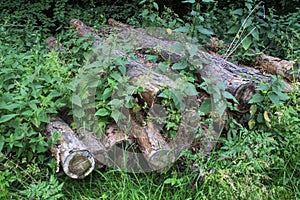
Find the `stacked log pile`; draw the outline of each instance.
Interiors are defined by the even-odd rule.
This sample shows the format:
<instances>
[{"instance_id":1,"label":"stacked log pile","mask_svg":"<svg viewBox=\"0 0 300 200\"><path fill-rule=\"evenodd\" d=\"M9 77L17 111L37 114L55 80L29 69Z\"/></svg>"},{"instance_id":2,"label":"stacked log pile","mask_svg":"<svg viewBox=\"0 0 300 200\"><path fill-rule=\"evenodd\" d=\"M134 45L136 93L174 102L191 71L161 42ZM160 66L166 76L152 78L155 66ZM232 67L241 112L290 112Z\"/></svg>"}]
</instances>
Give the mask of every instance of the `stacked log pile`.
<instances>
[{"instance_id":1,"label":"stacked log pile","mask_svg":"<svg viewBox=\"0 0 300 200\"><path fill-rule=\"evenodd\" d=\"M147 171L154 170L161 170L167 167L176 160L179 155L181 150L186 148L194 140L194 136L191 132L195 133L199 127L199 122L200 118L197 114L197 109L208 95L201 90L200 97L189 97L190 108L194 108L183 113L182 120L186 122L179 130L176 140L169 142L160 134L161 128L152 121L146 119L146 126L142 126L137 123L131 123L130 133L129 134L120 127L115 124L109 125L106 129L106 136L102 138L98 138L94 133L89 130L79 130L75 133L62 119L58 118L52 119L51 123L47 125L47 132L51 134L51 138L55 138L56 134L60 136L57 145L53 146L52 151L58 161L67 175L73 178L84 178L94 169L95 165L100 166L105 165L129 169L134 172L138 167ZM159 56L161 60L178 63L185 59L189 65L195 66L199 72L197 75L200 81L212 78L215 84L220 83L225 84L227 92L231 93L238 101L237 112L243 113L249 110L248 102L255 93L255 85L259 84L261 81L272 84L272 79L270 75L266 74L262 74L254 70L236 65L225 60L220 57L208 53L202 50L196 45L181 41L176 40L170 36L170 38L161 38L150 31L145 29L137 29L125 24L119 23L112 19L108 20L109 24L97 32L76 18L70 21L71 27L75 30L78 36L88 39L92 36L95 47L104 46L109 46L106 36L112 33L119 39L131 43L132 51L138 51L140 55L144 52L150 52ZM179 87L177 82L165 75L156 72L152 69L158 68L156 64L134 59L122 48L114 48L110 53L115 56L123 56L127 61L126 70L126 75L130 77L131 82L137 82L143 79L143 87L145 92L141 93L144 102L146 102L150 110L147 114L153 118L159 111L160 107L156 105L156 99L160 92L165 88L174 88ZM216 143L216 139L220 133L224 124L221 122L216 121L212 135L202 135L201 147L205 153L210 152ZM120 150L116 147L123 142L134 143L138 146L142 156L134 158L134 156L126 160L120 151L116 157L116 152ZM142 160L146 162L145 166L137 166ZM52 50L55 48L53 42L48 46ZM129 116L132 114L124 112L125 116ZM195 49L192 51L185 51L192 48ZM179 52L178 49L185 49ZM55 40L51 37L51 41Z\"/></svg>"}]
</instances>

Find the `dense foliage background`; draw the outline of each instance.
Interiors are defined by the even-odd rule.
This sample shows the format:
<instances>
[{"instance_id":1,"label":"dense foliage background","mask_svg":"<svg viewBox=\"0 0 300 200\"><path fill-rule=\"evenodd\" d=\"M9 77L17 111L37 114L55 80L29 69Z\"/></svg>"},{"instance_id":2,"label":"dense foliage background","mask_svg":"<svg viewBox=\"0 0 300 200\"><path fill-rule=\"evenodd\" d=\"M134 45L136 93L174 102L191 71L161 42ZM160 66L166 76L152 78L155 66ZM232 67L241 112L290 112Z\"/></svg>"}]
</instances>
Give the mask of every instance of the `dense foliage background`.
<instances>
[{"instance_id":1,"label":"dense foliage background","mask_svg":"<svg viewBox=\"0 0 300 200\"><path fill-rule=\"evenodd\" d=\"M48 117L71 110L72 79L78 72L91 48L91 44L76 38L74 33L69 28L69 21L73 18L78 18L88 25L97 29L111 18L139 27L147 27L151 26L168 28L188 35L205 48L212 36L223 41L216 51L233 62L256 67L255 59L261 52L288 60L295 60L295 71L299 69L300 43L300 0L282 1L266 1L262 2L253 0L236 1L196 0L177 1L165 0L157 1L151 0L135 1L59 0L17 0L15 1L2 1L0 5L0 117L0 199L158 199L300 199L300 122L299 79L293 79L294 92L288 93L288 98L282 98L279 81L272 86L262 84L257 89L262 98L262 101L254 101L251 112L241 116L241 120L229 119L228 124L216 149L207 157L189 152L185 152L183 162L161 173L129 174L109 169L98 170L84 180L72 180L61 174L55 174L55 162L49 151L51 142L46 140L44 128L49 121ZM53 51L49 51L45 41L48 36L54 36L60 41L64 41L65 51L59 55ZM108 102L104 100L100 102L109 110ZM103 128L108 121L109 115L102 122ZM109 88L115 85L111 82L104 87ZM274 104L274 93L277 104Z\"/></svg>"}]
</instances>

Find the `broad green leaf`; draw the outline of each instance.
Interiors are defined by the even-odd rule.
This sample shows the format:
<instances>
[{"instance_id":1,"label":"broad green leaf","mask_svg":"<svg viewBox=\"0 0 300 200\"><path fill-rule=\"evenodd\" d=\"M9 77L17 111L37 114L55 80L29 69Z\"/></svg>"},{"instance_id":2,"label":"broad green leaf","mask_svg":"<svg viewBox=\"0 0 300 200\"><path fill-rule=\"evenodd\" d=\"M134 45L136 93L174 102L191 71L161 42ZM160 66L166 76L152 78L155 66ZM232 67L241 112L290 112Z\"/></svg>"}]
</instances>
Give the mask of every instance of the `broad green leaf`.
<instances>
[{"instance_id":1,"label":"broad green leaf","mask_svg":"<svg viewBox=\"0 0 300 200\"><path fill-rule=\"evenodd\" d=\"M252 38L248 36L248 37L243 40L242 43L242 47L245 49L243 50L248 50L249 48L252 43Z\"/></svg>"},{"instance_id":2,"label":"broad green leaf","mask_svg":"<svg viewBox=\"0 0 300 200\"><path fill-rule=\"evenodd\" d=\"M159 70L163 71L161 72L166 72L167 68L168 70L169 65L163 62L160 62L158 65Z\"/></svg>"},{"instance_id":3,"label":"broad green leaf","mask_svg":"<svg viewBox=\"0 0 300 200\"><path fill-rule=\"evenodd\" d=\"M106 88L104 91L102 96L103 100L105 100L109 98L110 97L111 97L113 90L112 88Z\"/></svg>"},{"instance_id":4,"label":"broad green leaf","mask_svg":"<svg viewBox=\"0 0 300 200\"><path fill-rule=\"evenodd\" d=\"M82 103L81 99L78 95L74 94L73 93L72 99L72 103L80 107L82 107Z\"/></svg>"},{"instance_id":5,"label":"broad green leaf","mask_svg":"<svg viewBox=\"0 0 300 200\"><path fill-rule=\"evenodd\" d=\"M196 54L198 51L199 50L197 45L189 44L191 45L189 45L186 47L190 57L193 57L195 54L196 56Z\"/></svg>"},{"instance_id":6,"label":"broad green leaf","mask_svg":"<svg viewBox=\"0 0 300 200\"><path fill-rule=\"evenodd\" d=\"M219 116L223 116L224 113L227 107L226 101L222 100L218 101L217 103L215 103L214 107L215 105L215 109L219 115Z\"/></svg>"},{"instance_id":7,"label":"broad green leaf","mask_svg":"<svg viewBox=\"0 0 300 200\"><path fill-rule=\"evenodd\" d=\"M117 81L121 81L122 79L122 77L120 73L115 71L116 72L114 72L110 75L113 79Z\"/></svg>"},{"instance_id":8,"label":"broad green leaf","mask_svg":"<svg viewBox=\"0 0 300 200\"><path fill-rule=\"evenodd\" d=\"M183 61L178 63L173 64L172 69L174 70L178 70L185 69L188 65L186 60Z\"/></svg>"},{"instance_id":9,"label":"broad green leaf","mask_svg":"<svg viewBox=\"0 0 300 200\"><path fill-rule=\"evenodd\" d=\"M204 100L204 101L201 105L199 109L200 111L201 112L205 114L206 114L212 111L212 103L211 99L208 99Z\"/></svg>"},{"instance_id":10,"label":"broad green leaf","mask_svg":"<svg viewBox=\"0 0 300 200\"><path fill-rule=\"evenodd\" d=\"M6 115L3 115L0 119L0 123L3 123L8 121L12 119L17 116L19 115L17 114L10 114Z\"/></svg>"},{"instance_id":11,"label":"broad green leaf","mask_svg":"<svg viewBox=\"0 0 300 200\"><path fill-rule=\"evenodd\" d=\"M257 90L264 91L268 91L270 88L270 84L262 83L260 85L256 87Z\"/></svg>"},{"instance_id":12,"label":"broad green leaf","mask_svg":"<svg viewBox=\"0 0 300 200\"><path fill-rule=\"evenodd\" d=\"M84 117L86 115L84 111L82 110L84 109L73 109L73 116L76 118L80 119Z\"/></svg>"},{"instance_id":13,"label":"broad green leaf","mask_svg":"<svg viewBox=\"0 0 300 200\"><path fill-rule=\"evenodd\" d=\"M263 102L264 98L265 97L259 94L254 94L251 99L248 103L251 103L249 104L254 103L259 103Z\"/></svg>"},{"instance_id":14,"label":"broad green leaf","mask_svg":"<svg viewBox=\"0 0 300 200\"><path fill-rule=\"evenodd\" d=\"M38 118L38 120L42 122L49 123L50 122L47 116L47 113L43 110L39 113Z\"/></svg>"},{"instance_id":15,"label":"broad green leaf","mask_svg":"<svg viewBox=\"0 0 300 200\"><path fill-rule=\"evenodd\" d=\"M289 98L289 96L285 93L284 93L281 91L280 90L278 91L274 90L276 91L273 90L274 93L275 91L275 95L277 95L280 100L283 101L290 99Z\"/></svg>"},{"instance_id":16,"label":"broad green leaf","mask_svg":"<svg viewBox=\"0 0 300 200\"><path fill-rule=\"evenodd\" d=\"M114 99L112 100L107 104L112 106L115 107L119 107L123 105L124 101L119 99Z\"/></svg>"},{"instance_id":17,"label":"broad green leaf","mask_svg":"<svg viewBox=\"0 0 300 200\"><path fill-rule=\"evenodd\" d=\"M234 96L230 93L226 91L224 92L223 93L223 94L226 99L230 99L234 101L235 103L239 103L238 102Z\"/></svg>"},{"instance_id":18,"label":"broad green leaf","mask_svg":"<svg viewBox=\"0 0 300 200\"><path fill-rule=\"evenodd\" d=\"M190 28L189 26L183 26L185 27L180 27L175 29L175 30L172 31L174 32L178 32L185 33L189 32Z\"/></svg>"},{"instance_id":19,"label":"broad green leaf","mask_svg":"<svg viewBox=\"0 0 300 200\"><path fill-rule=\"evenodd\" d=\"M239 28L239 26L237 25L235 25L231 27L227 32L229 34L236 34L238 32Z\"/></svg>"},{"instance_id":20,"label":"broad green leaf","mask_svg":"<svg viewBox=\"0 0 300 200\"><path fill-rule=\"evenodd\" d=\"M185 106L186 106L184 102L184 93L183 95L182 91L178 90L171 90L170 93L171 91L171 95L175 105L176 109L180 111L184 111L185 110Z\"/></svg>"},{"instance_id":21,"label":"broad green leaf","mask_svg":"<svg viewBox=\"0 0 300 200\"><path fill-rule=\"evenodd\" d=\"M173 53L181 53L186 50L185 49L186 47L184 45L180 44L175 44L171 46L170 49L167 49Z\"/></svg>"},{"instance_id":22,"label":"broad green leaf","mask_svg":"<svg viewBox=\"0 0 300 200\"><path fill-rule=\"evenodd\" d=\"M257 28L253 29L253 31L251 32L251 36L252 35L254 39L258 41L259 39L259 32Z\"/></svg>"},{"instance_id":23,"label":"broad green leaf","mask_svg":"<svg viewBox=\"0 0 300 200\"><path fill-rule=\"evenodd\" d=\"M237 9L231 12L231 14L238 15L242 15L243 13L243 9L241 8L239 9Z\"/></svg>"},{"instance_id":24,"label":"broad green leaf","mask_svg":"<svg viewBox=\"0 0 300 200\"><path fill-rule=\"evenodd\" d=\"M38 109L36 104L32 102L30 102L29 105L30 108L35 111Z\"/></svg>"},{"instance_id":25,"label":"broad green leaf","mask_svg":"<svg viewBox=\"0 0 300 200\"><path fill-rule=\"evenodd\" d=\"M186 85L186 87L184 91L186 95L190 96L194 96L198 94L198 93L194 84L187 82Z\"/></svg>"},{"instance_id":26,"label":"broad green leaf","mask_svg":"<svg viewBox=\"0 0 300 200\"><path fill-rule=\"evenodd\" d=\"M120 119L124 119L126 117L122 114L124 113L122 113L118 110L113 110L111 114L111 117L116 121L114 122L118 123Z\"/></svg>"},{"instance_id":27,"label":"broad green leaf","mask_svg":"<svg viewBox=\"0 0 300 200\"><path fill-rule=\"evenodd\" d=\"M207 3L211 3L216 1L213 0L202 0L202 2Z\"/></svg>"},{"instance_id":28,"label":"broad green leaf","mask_svg":"<svg viewBox=\"0 0 300 200\"><path fill-rule=\"evenodd\" d=\"M252 24L253 18L251 17L249 17L244 24L243 28L244 26L244 28L248 27Z\"/></svg>"},{"instance_id":29,"label":"broad green leaf","mask_svg":"<svg viewBox=\"0 0 300 200\"><path fill-rule=\"evenodd\" d=\"M126 74L126 66L122 65L118 66L118 68L123 76L127 75Z\"/></svg>"},{"instance_id":30,"label":"broad green leaf","mask_svg":"<svg viewBox=\"0 0 300 200\"><path fill-rule=\"evenodd\" d=\"M270 93L269 95L268 93L268 96L272 102L275 106L279 106L280 100L280 99L278 95L274 93Z\"/></svg>"},{"instance_id":31,"label":"broad green leaf","mask_svg":"<svg viewBox=\"0 0 300 200\"><path fill-rule=\"evenodd\" d=\"M14 110L16 108L20 107L20 104L12 103L14 104L7 105L6 103L2 102L0 104L0 109L4 109L10 111Z\"/></svg>"},{"instance_id":32,"label":"broad green leaf","mask_svg":"<svg viewBox=\"0 0 300 200\"><path fill-rule=\"evenodd\" d=\"M108 110L104 108L102 108L98 110L95 114L97 116L102 116L100 117L108 116L110 114Z\"/></svg>"},{"instance_id":33,"label":"broad green leaf","mask_svg":"<svg viewBox=\"0 0 300 200\"><path fill-rule=\"evenodd\" d=\"M157 3L155 2L153 2L154 9L155 8L158 12L159 8L159 7Z\"/></svg>"},{"instance_id":34,"label":"broad green leaf","mask_svg":"<svg viewBox=\"0 0 300 200\"><path fill-rule=\"evenodd\" d=\"M207 29L200 25L195 27L197 28L196 29L201 33L205 35L211 35L215 33L213 32L212 31Z\"/></svg>"},{"instance_id":35,"label":"broad green leaf","mask_svg":"<svg viewBox=\"0 0 300 200\"><path fill-rule=\"evenodd\" d=\"M32 110L26 110L20 114L23 116L28 117L33 116L33 114L34 114Z\"/></svg>"}]
</instances>

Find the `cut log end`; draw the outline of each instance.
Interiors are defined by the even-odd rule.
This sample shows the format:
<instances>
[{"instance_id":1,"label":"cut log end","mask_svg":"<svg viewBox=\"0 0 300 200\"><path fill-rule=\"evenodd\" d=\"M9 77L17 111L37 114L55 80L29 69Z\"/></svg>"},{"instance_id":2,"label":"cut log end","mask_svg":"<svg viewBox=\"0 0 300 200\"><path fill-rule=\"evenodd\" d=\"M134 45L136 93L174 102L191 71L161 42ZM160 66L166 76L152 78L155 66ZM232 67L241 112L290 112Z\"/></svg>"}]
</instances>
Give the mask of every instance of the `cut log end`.
<instances>
[{"instance_id":1,"label":"cut log end","mask_svg":"<svg viewBox=\"0 0 300 200\"><path fill-rule=\"evenodd\" d=\"M168 150L166 150L162 149L162 150L157 151L153 153L150 157L149 161L149 165L152 169L157 170L161 170L169 166L174 163L176 159L174 153L172 151Z\"/></svg>"},{"instance_id":2,"label":"cut log end","mask_svg":"<svg viewBox=\"0 0 300 200\"><path fill-rule=\"evenodd\" d=\"M63 169L66 174L70 177L76 179L80 179L85 177L91 173L94 170L95 166L95 162L94 158L89 151L85 150L78 150L80 151L75 151L69 154L65 160L63 164Z\"/></svg>"}]
</instances>

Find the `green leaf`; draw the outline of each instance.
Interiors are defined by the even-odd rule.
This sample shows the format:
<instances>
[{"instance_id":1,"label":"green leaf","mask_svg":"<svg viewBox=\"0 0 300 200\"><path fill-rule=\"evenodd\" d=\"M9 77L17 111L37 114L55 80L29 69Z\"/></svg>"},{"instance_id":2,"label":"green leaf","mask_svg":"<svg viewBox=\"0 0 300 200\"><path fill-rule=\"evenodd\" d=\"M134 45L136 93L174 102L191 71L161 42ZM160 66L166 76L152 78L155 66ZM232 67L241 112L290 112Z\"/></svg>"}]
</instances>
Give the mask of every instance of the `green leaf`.
<instances>
[{"instance_id":1,"label":"green leaf","mask_svg":"<svg viewBox=\"0 0 300 200\"><path fill-rule=\"evenodd\" d=\"M289 96L285 93L284 93L279 90L277 91L278 90L273 90L274 93L275 91L275 93L281 101L284 101L289 99Z\"/></svg>"},{"instance_id":2,"label":"green leaf","mask_svg":"<svg viewBox=\"0 0 300 200\"><path fill-rule=\"evenodd\" d=\"M159 70L162 72L166 72L167 68L168 70L169 65L165 63L162 62L161 61L158 65Z\"/></svg>"},{"instance_id":3,"label":"green leaf","mask_svg":"<svg viewBox=\"0 0 300 200\"><path fill-rule=\"evenodd\" d=\"M264 98L265 97L259 94L254 94L251 99L248 103L252 104L255 103L259 103L263 102Z\"/></svg>"},{"instance_id":4,"label":"green leaf","mask_svg":"<svg viewBox=\"0 0 300 200\"><path fill-rule=\"evenodd\" d=\"M246 38L242 41L242 47L245 49L243 50L248 50L250 46L252 43L252 38L248 37Z\"/></svg>"},{"instance_id":5,"label":"green leaf","mask_svg":"<svg viewBox=\"0 0 300 200\"><path fill-rule=\"evenodd\" d=\"M158 12L159 8L159 7L157 3L155 2L153 2L154 9L155 8Z\"/></svg>"},{"instance_id":6,"label":"green leaf","mask_svg":"<svg viewBox=\"0 0 300 200\"><path fill-rule=\"evenodd\" d=\"M5 138L1 135L0 136L0 153L2 150L5 142Z\"/></svg>"},{"instance_id":7,"label":"green leaf","mask_svg":"<svg viewBox=\"0 0 300 200\"><path fill-rule=\"evenodd\" d=\"M184 60L178 63L173 64L172 69L175 70L181 70L187 68L188 64L187 66L187 62L188 61Z\"/></svg>"},{"instance_id":8,"label":"green leaf","mask_svg":"<svg viewBox=\"0 0 300 200\"><path fill-rule=\"evenodd\" d=\"M254 119L252 119L248 121L248 125L250 130L253 129L256 123Z\"/></svg>"},{"instance_id":9,"label":"green leaf","mask_svg":"<svg viewBox=\"0 0 300 200\"><path fill-rule=\"evenodd\" d=\"M205 114L206 114L212 111L212 103L211 99L208 99L204 100L204 101L201 105L199 109L200 111L201 112Z\"/></svg>"},{"instance_id":10,"label":"green leaf","mask_svg":"<svg viewBox=\"0 0 300 200\"><path fill-rule=\"evenodd\" d=\"M0 123L3 123L8 121L12 119L17 116L19 115L17 114L10 114L6 115L3 115L0 119Z\"/></svg>"},{"instance_id":11,"label":"green leaf","mask_svg":"<svg viewBox=\"0 0 300 200\"><path fill-rule=\"evenodd\" d=\"M122 79L122 77L120 73L115 71L116 72L114 72L110 75L113 79L117 81L121 81Z\"/></svg>"},{"instance_id":12,"label":"green leaf","mask_svg":"<svg viewBox=\"0 0 300 200\"><path fill-rule=\"evenodd\" d=\"M184 0L186 1L182 1L182 3L191 3L191 4L195 3L195 0Z\"/></svg>"},{"instance_id":13,"label":"green leaf","mask_svg":"<svg viewBox=\"0 0 300 200\"><path fill-rule=\"evenodd\" d=\"M110 97L111 97L113 90L112 88L106 88L103 93L103 97L102 95L103 100L105 100L109 98Z\"/></svg>"},{"instance_id":14,"label":"green leaf","mask_svg":"<svg viewBox=\"0 0 300 200\"><path fill-rule=\"evenodd\" d=\"M207 3L211 3L216 1L213 0L202 0L202 2Z\"/></svg>"},{"instance_id":15,"label":"green leaf","mask_svg":"<svg viewBox=\"0 0 300 200\"><path fill-rule=\"evenodd\" d=\"M239 9L237 9L231 12L231 14L236 15L242 15L243 13L243 9L241 8Z\"/></svg>"},{"instance_id":16,"label":"green leaf","mask_svg":"<svg viewBox=\"0 0 300 200\"><path fill-rule=\"evenodd\" d=\"M190 57L191 57L195 56L198 51L199 50L197 45L189 44L191 45L189 45L186 47Z\"/></svg>"},{"instance_id":17,"label":"green leaf","mask_svg":"<svg viewBox=\"0 0 300 200\"><path fill-rule=\"evenodd\" d=\"M212 31L207 29L200 25L195 27L197 28L196 29L201 33L205 35L211 35L215 33L213 32Z\"/></svg>"},{"instance_id":18,"label":"green leaf","mask_svg":"<svg viewBox=\"0 0 300 200\"><path fill-rule=\"evenodd\" d=\"M120 119L124 119L126 117L122 114L124 113L122 113L118 110L113 110L111 114L111 117L116 121L114 122L118 123Z\"/></svg>"},{"instance_id":19,"label":"green leaf","mask_svg":"<svg viewBox=\"0 0 300 200\"><path fill-rule=\"evenodd\" d=\"M72 99L72 103L80 107L82 107L82 103L81 99L78 95L74 94L73 93Z\"/></svg>"},{"instance_id":20,"label":"green leaf","mask_svg":"<svg viewBox=\"0 0 300 200\"><path fill-rule=\"evenodd\" d=\"M266 91L270 90L270 84L262 83L260 85L256 87L257 90L262 91Z\"/></svg>"},{"instance_id":21,"label":"green leaf","mask_svg":"<svg viewBox=\"0 0 300 200\"><path fill-rule=\"evenodd\" d=\"M186 95L190 96L194 96L198 94L198 93L194 84L187 82L186 85L186 87L184 91Z\"/></svg>"},{"instance_id":22,"label":"green leaf","mask_svg":"<svg viewBox=\"0 0 300 200\"><path fill-rule=\"evenodd\" d=\"M270 123L271 121L270 117L269 119L268 111L264 111L264 114L263 115L265 120Z\"/></svg>"},{"instance_id":23,"label":"green leaf","mask_svg":"<svg viewBox=\"0 0 300 200\"><path fill-rule=\"evenodd\" d=\"M19 108L20 106L20 104L13 103L13 104L8 105L4 102L0 102L0 109L4 109L10 111L14 110L15 108Z\"/></svg>"},{"instance_id":24,"label":"green leaf","mask_svg":"<svg viewBox=\"0 0 300 200\"><path fill-rule=\"evenodd\" d=\"M183 26L185 27L180 27L173 30L173 32L178 32L185 33L189 32L190 28L189 26Z\"/></svg>"},{"instance_id":25,"label":"green leaf","mask_svg":"<svg viewBox=\"0 0 300 200\"><path fill-rule=\"evenodd\" d=\"M255 40L259 40L259 32L257 28L253 29L253 31L251 33L251 34Z\"/></svg>"},{"instance_id":26,"label":"green leaf","mask_svg":"<svg viewBox=\"0 0 300 200\"><path fill-rule=\"evenodd\" d=\"M50 123L49 118L48 120L47 113L43 110L39 113L38 117L39 121L47 123Z\"/></svg>"},{"instance_id":27,"label":"green leaf","mask_svg":"<svg viewBox=\"0 0 300 200\"><path fill-rule=\"evenodd\" d=\"M111 105L113 107L119 107L123 105L124 101L125 100L116 99L111 100L108 104L109 105Z\"/></svg>"},{"instance_id":28,"label":"green leaf","mask_svg":"<svg viewBox=\"0 0 300 200\"><path fill-rule=\"evenodd\" d=\"M239 103L238 102L234 96L230 93L226 91L224 92L223 93L223 94L226 99L230 99L234 101L235 103Z\"/></svg>"},{"instance_id":29,"label":"green leaf","mask_svg":"<svg viewBox=\"0 0 300 200\"><path fill-rule=\"evenodd\" d=\"M108 110L104 108L102 108L98 110L95 114L97 116L102 116L100 117L108 116L110 114Z\"/></svg>"},{"instance_id":30,"label":"green leaf","mask_svg":"<svg viewBox=\"0 0 300 200\"><path fill-rule=\"evenodd\" d=\"M170 93L174 102L176 109L180 111L184 111L186 106L184 102L184 97L182 91L178 90L171 90Z\"/></svg>"},{"instance_id":31,"label":"green leaf","mask_svg":"<svg viewBox=\"0 0 300 200\"><path fill-rule=\"evenodd\" d=\"M229 34L236 34L238 32L239 28L239 26L237 25L235 25L231 27L227 32Z\"/></svg>"},{"instance_id":32,"label":"green leaf","mask_svg":"<svg viewBox=\"0 0 300 200\"><path fill-rule=\"evenodd\" d=\"M278 95L274 93L270 93L269 95L268 93L268 96L272 102L275 106L279 106L280 100L280 99Z\"/></svg>"},{"instance_id":33,"label":"green leaf","mask_svg":"<svg viewBox=\"0 0 300 200\"><path fill-rule=\"evenodd\" d=\"M251 105L250 108L250 117L252 117L256 114L257 110L257 105L253 104L255 105Z\"/></svg>"}]
</instances>

